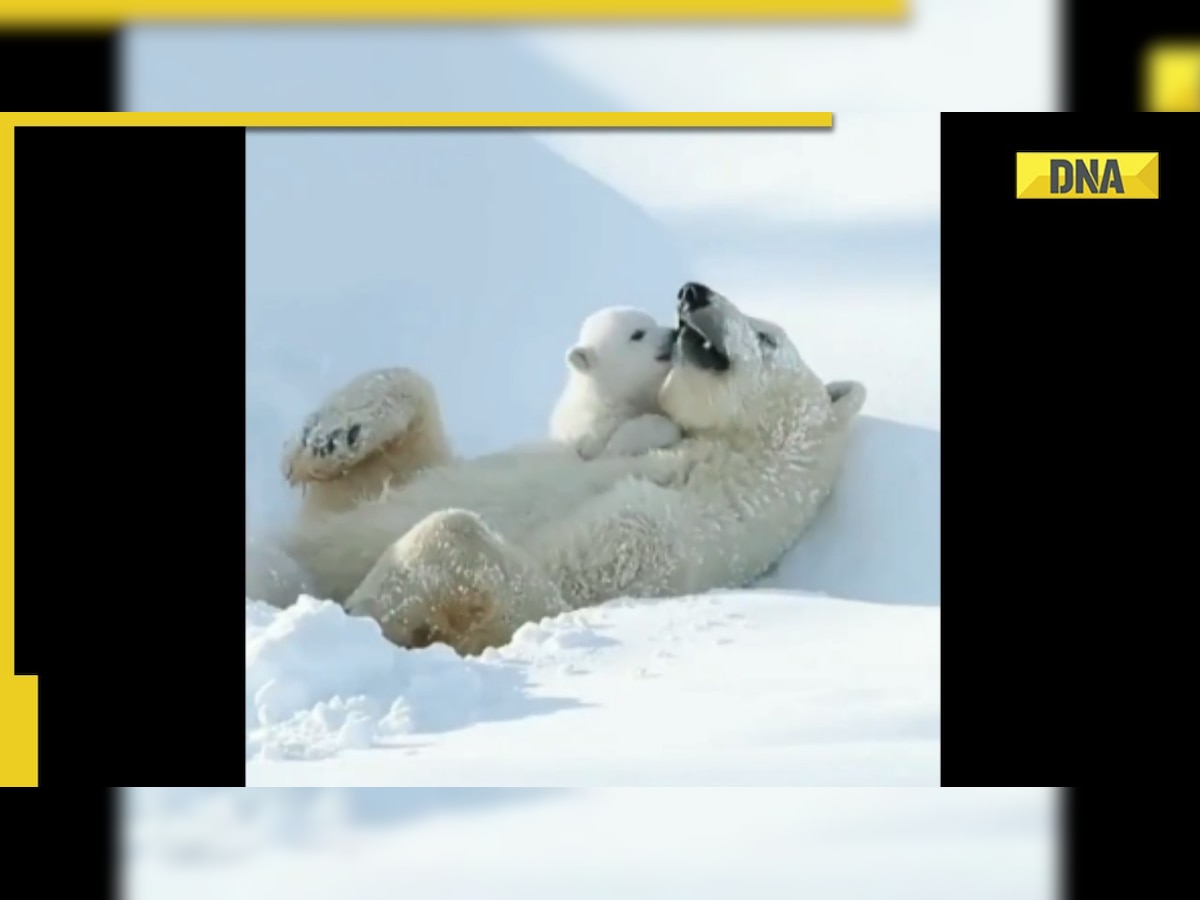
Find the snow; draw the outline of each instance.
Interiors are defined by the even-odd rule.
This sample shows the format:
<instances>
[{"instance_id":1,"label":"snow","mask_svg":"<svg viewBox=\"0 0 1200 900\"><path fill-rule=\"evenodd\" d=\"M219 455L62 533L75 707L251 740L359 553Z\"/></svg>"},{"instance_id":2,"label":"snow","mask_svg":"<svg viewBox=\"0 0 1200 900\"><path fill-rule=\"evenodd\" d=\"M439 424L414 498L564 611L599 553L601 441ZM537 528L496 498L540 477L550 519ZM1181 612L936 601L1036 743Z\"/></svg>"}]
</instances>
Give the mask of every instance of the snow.
<instances>
[{"instance_id":1,"label":"snow","mask_svg":"<svg viewBox=\"0 0 1200 900\"><path fill-rule=\"evenodd\" d=\"M332 900L351 895L362 900L398 896L444 900L652 897L664 900L712 900L745 894L768 899L813 896L826 900L961 900L1050 900L1054 895L1053 803L1052 788L999 788L790 790L774 788L593 790L430 788L409 790L170 788L131 788L122 845L127 865L123 888L127 900L287 897L291 900Z\"/></svg>"},{"instance_id":2,"label":"snow","mask_svg":"<svg viewBox=\"0 0 1200 900\"><path fill-rule=\"evenodd\" d=\"M619 601L523 626L509 646L463 661L445 648L390 653L369 622L354 621L329 604L307 599L283 612L248 603L247 664L248 781L255 784L365 785L395 783L458 785L695 785L938 784L938 698L938 611L801 596L789 591L754 590L655 602ZM277 762L286 759L307 759L303 766Z\"/></svg>"}]
</instances>

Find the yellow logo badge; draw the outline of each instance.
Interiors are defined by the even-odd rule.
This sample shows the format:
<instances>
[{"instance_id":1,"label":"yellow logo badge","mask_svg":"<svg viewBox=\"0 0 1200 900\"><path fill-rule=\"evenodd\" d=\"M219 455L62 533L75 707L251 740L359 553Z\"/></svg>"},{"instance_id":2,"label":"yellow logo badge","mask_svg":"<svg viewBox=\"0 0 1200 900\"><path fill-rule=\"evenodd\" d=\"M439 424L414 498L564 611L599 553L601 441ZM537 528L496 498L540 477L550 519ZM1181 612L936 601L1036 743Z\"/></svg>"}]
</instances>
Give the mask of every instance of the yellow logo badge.
<instances>
[{"instance_id":1,"label":"yellow logo badge","mask_svg":"<svg viewBox=\"0 0 1200 900\"><path fill-rule=\"evenodd\" d=\"M1158 153L1103 153L1063 152L1059 153L1017 153L1017 174L1016 197L1021 199L1092 198L1158 199Z\"/></svg>"}]
</instances>

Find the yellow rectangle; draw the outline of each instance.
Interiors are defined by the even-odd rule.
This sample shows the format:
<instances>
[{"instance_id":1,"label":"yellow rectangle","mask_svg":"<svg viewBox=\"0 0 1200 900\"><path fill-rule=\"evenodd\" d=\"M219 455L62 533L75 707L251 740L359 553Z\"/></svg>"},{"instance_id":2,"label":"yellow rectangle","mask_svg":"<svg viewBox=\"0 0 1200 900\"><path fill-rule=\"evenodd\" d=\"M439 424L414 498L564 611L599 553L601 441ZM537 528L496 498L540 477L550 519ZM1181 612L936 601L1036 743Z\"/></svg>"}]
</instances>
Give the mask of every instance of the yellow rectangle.
<instances>
[{"instance_id":1,"label":"yellow rectangle","mask_svg":"<svg viewBox=\"0 0 1200 900\"><path fill-rule=\"evenodd\" d=\"M14 501L15 479L14 456L14 341L12 197L14 162L12 129L0 127L0 413L0 573L0 787L36 787L38 783L37 704L37 678L15 676L14 608Z\"/></svg>"},{"instance_id":2,"label":"yellow rectangle","mask_svg":"<svg viewBox=\"0 0 1200 900\"><path fill-rule=\"evenodd\" d=\"M15 126L173 126L323 128L476 128L543 129L584 128L592 129L769 128L831 128L833 123L832 112L788 112L784 113L736 112L517 112L474 113L446 112L220 112L44 113L0 113L0 129Z\"/></svg>"},{"instance_id":3,"label":"yellow rectangle","mask_svg":"<svg viewBox=\"0 0 1200 900\"><path fill-rule=\"evenodd\" d=\"M1028 153L1018 152L1016 156L1016 198L1021 199L1049 199L1072 198L1105 199L1159 199L1159 153L1110 153L1092 152Z\"/></svg>"},{"instance_id":4,"label":"yellow rectangle","mask_svg":"<svg viewBox=\"0 0 1200 900\"><path fill-rule=\"evenodd\" d=\"M1191 41L1171 40L1157 41L1147 46L1142 57L1142 112L1200 112L1200 37Z\"/></svg>"},{"instance_id":5,"label":"yellow rectangle","mask_svg":"<svg viewBox=\"0 0 1200 900\"><path fill-rule=\"evenodd\" d=\"M38 786L37 677L14 677L14 459L13 455L14 417L14 133L17 126L191 126L271 128L495 128L530 129L594 128L832 128L832 112L744 113L481 113L143 112L135 113L0 113L0 786Z\"/></svg>"},{"instance_id":6,"label":"yellow rectangle","mask_svg":"<svg viewBox=\"0 0 1200 900\"><path fill-rule=\"evenodd\" d=\"M654 20L748 20L752 19L850 21L892 21L907 18L909 0L738 0L732 3L715 0L502 0L106 0L6 0L0 7L0 24L31 23L50 25L120 24L132 20L180 21L293 20L359 21L455 21L548 20L555 21Z\"/></svg>"}]
</instances>

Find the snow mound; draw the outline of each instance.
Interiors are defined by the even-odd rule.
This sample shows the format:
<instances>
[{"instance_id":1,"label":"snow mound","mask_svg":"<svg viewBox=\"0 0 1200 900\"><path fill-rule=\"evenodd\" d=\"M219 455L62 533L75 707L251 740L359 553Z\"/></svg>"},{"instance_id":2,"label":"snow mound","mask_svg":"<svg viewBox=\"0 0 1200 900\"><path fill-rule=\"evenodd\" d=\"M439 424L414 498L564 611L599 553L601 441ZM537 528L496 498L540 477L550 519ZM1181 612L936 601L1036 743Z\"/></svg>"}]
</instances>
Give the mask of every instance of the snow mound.
<instances>
[{"instance_id":1,"label":"snow mound","mask_svg":"<svg viewBox=\"0 0 1200 900\"><path fill-rule=\"evenodd\" d=\"M798 589L844 598L883 603L940 605L941 543L941 432L865 415L855 425L840 480L814 523L759 587Z\"/></svg>"},{"instance_id":2,"label":"snow mound","mask_svg":"<svg viewBox=\"0 0 1200 900\"><path fill-rule=\"evenodd\" d=\"M246 750L248 759L314 759L332 756L346 749L403 743L403 737L417 733L436 733L486 719L502 711L506 700L518 694L524 683L521 671L498 662L459 658L450 648L438 644L420 651L401 651L384 639L375 620L349 616L336 604L305 596L283 611L257 600L246 600Z\"/></svg>"}]
</instances>

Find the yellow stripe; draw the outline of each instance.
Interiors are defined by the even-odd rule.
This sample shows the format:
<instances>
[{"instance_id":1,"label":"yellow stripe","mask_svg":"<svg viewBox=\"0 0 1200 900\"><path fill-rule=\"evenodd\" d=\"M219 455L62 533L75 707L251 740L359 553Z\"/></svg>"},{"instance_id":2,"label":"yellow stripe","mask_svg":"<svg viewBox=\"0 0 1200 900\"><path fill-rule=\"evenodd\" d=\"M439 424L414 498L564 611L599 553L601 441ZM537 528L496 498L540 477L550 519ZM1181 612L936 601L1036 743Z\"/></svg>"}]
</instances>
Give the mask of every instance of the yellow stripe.
<instances>
[{"instance_id":1,"label":"yellow stripe","mask_svg":"<svg viewBox=\"0 0 1200 900\"><path fill-rule=\"evenodd\" d=\"M37 681L35 677L13 678L15 661L14 626L14 434L15 430L14 407L13 202L13 129L0 127L0 596L3 600L0 611L0 786L32 787L38 784Z\"/></svg>"},{"instance_id":2,"label":"yellow stripe","mask_svg":"<svg viewBox=\"0 0 1200 900\"><path fill-rule=\"evenodd\" d=\"M508 128L533 129L590 128L832 128L833 114L829 112L755 113L702 112L690 113L666 112L606 113L555 112L487 113L455 112L379 113L267 112L138 112L134 113L0 113L0 127L15 125L75 126L114 125L147 126L201 126L329 128L361 127L428 128Z\"/></svg>"},{"instance_id":3,"label":"yellow stripe","mask_svg":"<svg viewBox=\"0 0 1200 900\"><path fill-rule=\"evenodd\" d=\"M701 0L452 0L218 0L133 0L102 2L98 0L6 0L0 7L0 23L17 23L118 25L129 20L189 21L304 20L349 21L506 21L735 20L767 19L869 21L899 20L908 17L908 0L740 0L736 2L705 2Z\"/></svg>"}]
</instances>

